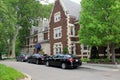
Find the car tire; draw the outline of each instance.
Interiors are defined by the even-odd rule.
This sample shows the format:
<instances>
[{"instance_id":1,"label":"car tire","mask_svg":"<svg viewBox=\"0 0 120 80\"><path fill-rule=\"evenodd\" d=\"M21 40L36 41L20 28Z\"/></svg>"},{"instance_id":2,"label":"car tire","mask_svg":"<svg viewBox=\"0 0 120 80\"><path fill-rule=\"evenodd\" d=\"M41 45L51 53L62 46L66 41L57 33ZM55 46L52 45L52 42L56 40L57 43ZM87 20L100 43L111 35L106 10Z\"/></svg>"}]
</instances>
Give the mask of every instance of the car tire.
<instances>
[{"instance_id":1,"label":"car tire","mask_svg":"<svg viewBox=\"0 0 120 80\"><path fill-rule=\"evenodd\" d=\"M64 63L62 63L61 66L62 69L66 69L66 64Z\"/></svg>"},{"instance_id":2,"label":"car tire","mask_svg":"<svg viewBox=\"0 0 120 80\"><path fill-rule=\"evenodd\" d=\"M22 62L24 62L23 58L21 61Z\"/></svg>"},{"instance_id":3,"label":"car tire","mask_svg":"<svg viewBox=\"0 0 120 80\"><path fill-rule=\"evenodd\" d=\"M39 60L36 60L36 64L39 64Z\"/></svg>"},{"instance_id":4,"label":"car tire","mask_svg":"<svg viewBox=\"0 0 120 80\"><path fill-rule=\"evenodd\" d=\"M50 65L48 60L46 63L46 66L49 66Z\"/></svg>"},{"instance_id":5,"label":"car tire","mask_svg":"<svg viewBox=\"0 0 120 80\"><path fill-rule=\"evenodd\" d=\"M28 63L31 63L30 60L27 60Z\"/></svg>"}]
</instances>

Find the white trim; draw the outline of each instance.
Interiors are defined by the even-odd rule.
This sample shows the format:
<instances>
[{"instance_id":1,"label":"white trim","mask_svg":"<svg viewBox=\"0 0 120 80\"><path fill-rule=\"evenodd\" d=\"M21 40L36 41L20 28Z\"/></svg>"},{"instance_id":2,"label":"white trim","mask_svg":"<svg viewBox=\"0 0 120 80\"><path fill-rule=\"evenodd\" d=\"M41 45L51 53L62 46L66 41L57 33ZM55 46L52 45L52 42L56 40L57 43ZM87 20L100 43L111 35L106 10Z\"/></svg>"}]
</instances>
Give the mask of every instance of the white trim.
<instances>
[{"instance_id":1,"label":"white trim","mask_svg":"<svg viewBox=\"0 0 120 80\"><path fill-rule=\"evenodd\" d=\"M63 46L61 42L57 42L59 43L54 43L53 46L53 54L59 53L60 52L59 49L60 46L58 45L61 45L61 54L63 51ZM57 46L58 52L56 52L55 48L56 50L56 48L56 44L58 47Z\"/></svg>"},{"instance_id":2,"label":"white trim","mask_svg":"<svg viewBox=\"0 0 120 80\"><path fill-rule=\"evenodd\" d=\"M79 45L81 46L81 56L83 59L85 55L87 58L91 57L90 56L90 50L87 45L87 50L84 50L84 44ZM85 54L85 53L86 53L87 54Z\"/></svg>"},{"instance_id":3,"label":"white trim","mask_svg":"<svg viewBox=\"0 0 120 80\"><path fill-rule=\"evenodd\" d=\"M70 26L70 36L73 37L75 36L75 26ZM74 34L71 34L71 30L72 32Z\"/></svg>"},{"instance_id":4,"label":"white trim","mask_svg":"<svg viewBox=\"0 0 120 80\"><path fill-rule=\"evenodd\" d=\"M58 27L57 27L53 29L53 33L54 39L57 39L62 38L62 26ZM57 37L54 35L56 35L55 32L57 29L60 29L60 33L61 35Z\"/></svg>"},{"instance_id":5,"label":"white trim","mask_svg":"<svg viewBox=\"0 0 120 80\"><path fill-rule=\"evenodd\" d=\"M61 19L61 14L59 10L58 12L54 13L54 21L55 23L60 21Z\"/></svg>"},{"instance_id":6,"label":"white trim","mask_svg":"<svg viewBox=\"0 0 120 80\"><path fill-rule=\"evenodd\" d=\"M67 12L66 14L67 10L64 5L62 1L60 0L59 0L64 12L67 18L68 13Z\"/></svg>"}]
</instances>

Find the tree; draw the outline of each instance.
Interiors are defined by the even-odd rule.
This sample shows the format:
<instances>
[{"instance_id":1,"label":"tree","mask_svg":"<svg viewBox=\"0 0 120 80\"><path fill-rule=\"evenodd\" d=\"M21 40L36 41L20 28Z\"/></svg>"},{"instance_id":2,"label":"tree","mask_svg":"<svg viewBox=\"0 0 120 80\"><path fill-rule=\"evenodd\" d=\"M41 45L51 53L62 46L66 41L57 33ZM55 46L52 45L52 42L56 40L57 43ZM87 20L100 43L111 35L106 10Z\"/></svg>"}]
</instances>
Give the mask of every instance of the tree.
<instances>
[{"instance_id":1,"label":"tree","mask_svg":"<svg viewBox=\"0 0 120 80\"><path fill-rule=\"evenodd\" d=\"M43 5L38 2L39 1L33 0L20 0L19 3L18 7L19 7L18 15L19 17L19 24L21 27L21 29L19 31L19 37L20 43L21 45L19 46L24 47L25 46L26 36L27 38L30 34L30 29L32 25L37 26L38 26L38 18L48 18L50 14L52 8L52 4L48 5Z\"/></svg>"},{"instance_id":2,"label":"tree","mask_svg":"<svg viewBox=\"0 0 120 80\"><path fill-rule=\"evenodd\" d=\"M6 53L4 52L9 52L10 47L8 47L12 44L11 43L13 37L14 31L14 27L13 27L15 23L14 22L16 21L14 17L13 11L14 11L12 7L10 5L8 1L11 1L9 0L4 0L6 1L2 0L0 2L0 35L1 33L0 40L0 48L1 46L0 52L4 53L2 52Z\"/></svg>"},{"instance_id":3,"label":"tree","mask_svg":"<svg viewBox=\"0 0 120 80\"><path fill-rule=\"evenodd\" d=\"M81 2L82 10L80 14L80 23L81 29L80 27L79 34L80 42L84 44L86 44L92 46L106 46L110 45L111 47L112 58L112 62L115 63L115 48L119 46L120 46L120 21L119 23L120 19L120 0L82 0Z\"/></svg>"},{"instance_id":4,"label":"tree","mask_svg":"<svg viewBox=\"0 0 120 80\"><path fill-rule=\"evenodd\" d=\"M2 46L3 47L3 45L6 50L7 48L6 52L8 52L9 56L11 53L12 57L15 57L15 54L16 44L18 49L19 48L23 47L25 44L26 37L29 36L30 31L29 31L31 26L33 25L37 25L38 19L38 17L48 17L50 12L48 12L50 9L49 5L45 5L49 7L44 8L42 4L38 3L40 2L36 0L0 0L0 47ZM2 49L4 48L0 48L0 52L5 51ZM47 10L42 13L41 11L44 9L45 10ZM17 48L17 53L19 51Z\"/></svg>"}]
</instances>

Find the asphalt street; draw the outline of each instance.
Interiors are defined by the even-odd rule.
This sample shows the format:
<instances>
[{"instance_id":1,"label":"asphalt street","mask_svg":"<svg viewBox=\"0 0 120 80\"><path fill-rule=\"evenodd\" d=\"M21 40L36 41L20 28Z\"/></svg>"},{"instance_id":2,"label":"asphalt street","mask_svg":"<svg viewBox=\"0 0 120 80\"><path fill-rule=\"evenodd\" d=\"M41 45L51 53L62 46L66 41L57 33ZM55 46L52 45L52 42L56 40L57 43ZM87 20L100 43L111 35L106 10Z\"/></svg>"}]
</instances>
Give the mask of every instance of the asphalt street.
<instances>
[{"instance_id":1,"label":"asphalt street","mask_svg":"<svg viewBox=\"0 0 120 80\"><path fill-rule=\"evenodd\" d=\"M0 61L0 64L3 64L13 67L18 70L25 73L29 74L32 78L32 80L119 80L120 78L119 73L120 75L120 70L118 69L111 68L101 67L88 65L84 64L80 67L77 69L66 69L64 70L60 68L52 67L48 67L44 65L40 65L32 64L24 62L8 61Z\"/></svg>"}]
</instances>

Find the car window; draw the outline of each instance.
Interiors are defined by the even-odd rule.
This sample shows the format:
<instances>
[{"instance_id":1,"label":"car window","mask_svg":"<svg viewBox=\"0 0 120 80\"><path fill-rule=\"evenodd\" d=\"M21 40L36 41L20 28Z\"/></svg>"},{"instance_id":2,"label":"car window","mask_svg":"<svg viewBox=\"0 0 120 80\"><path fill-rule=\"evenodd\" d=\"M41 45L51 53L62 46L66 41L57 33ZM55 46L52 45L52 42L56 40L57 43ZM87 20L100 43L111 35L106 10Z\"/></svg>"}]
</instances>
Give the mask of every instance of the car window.
<instances>
[{"instance_id":1,"label":"car window","mask_svg":"<svg viewBox=\"0 0 120 80\"><path fill-rule=\"evenodd\" d=\"M58 55L53 55L53 58L58 58Z\"/></svg>"},{"instance_id":2,"label":"car window","mask_svg":"<svg viewBox=\"0 0 120 80\"><path fill-rule=\"evenodd\" d=\"M77 57L75 55L71 54L67 54L63 56L66 58Z\"/></svg>"},{"instance_id":3,"label":"car window","mask_svg":"<svg viewBox=\"0 0 120 80\"><path fill-rule=\"evenodd\" d=\"M63 58L64 57L63 54L57 54L53 55L53 58Z\"/></svg>"},{"instance_id":4,"label":"car window","mask_svg":"<svg viewBox=\"0 0 120 80\"><path fill-rule=\"evenodd\" d=\"M66 55L63 57L67 58L71 58L71 55Z\"/></svg>"},{"instance_id":5,"label":"car window","mask_svg":"<svg viewBox=\"0 0 120 80\"><path fill-rule=\"evenodd\" d=\"M57 57L59 58L63 58L65 57L61 55L59 56Z\"/></svg>"},{"instance_id":6,"label":"car window","mask_svg":"<svg viewBox=\"0 0 120 80\"><path fill-rule=\"evenodd\" d=\"M34 56L38 57L42 56L40 54L35 54Z\"/></svg>"}]
</instances>

